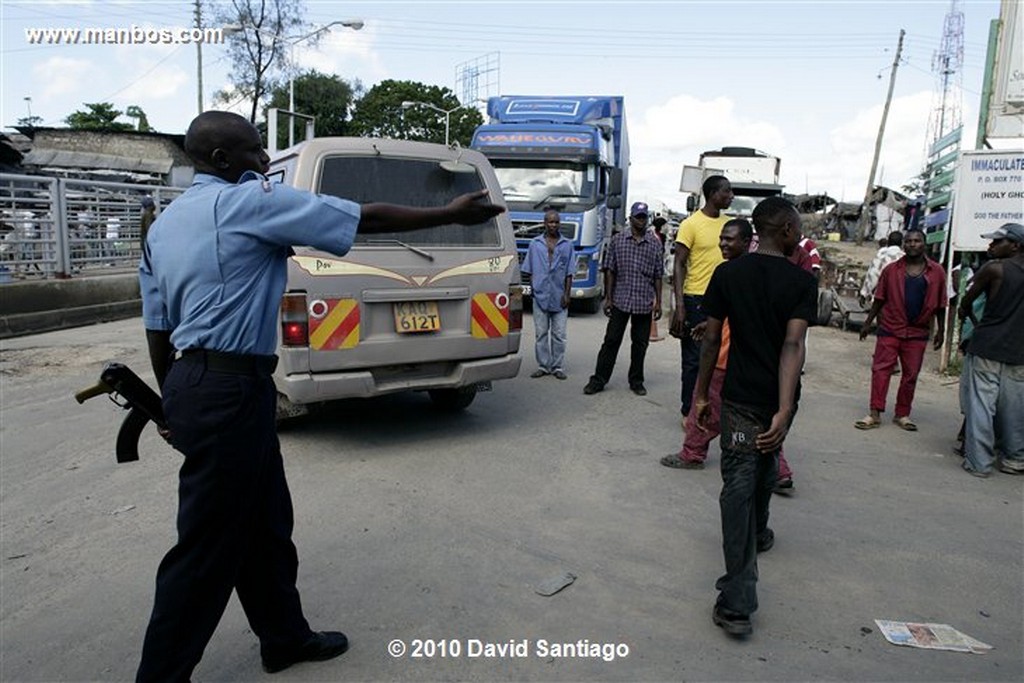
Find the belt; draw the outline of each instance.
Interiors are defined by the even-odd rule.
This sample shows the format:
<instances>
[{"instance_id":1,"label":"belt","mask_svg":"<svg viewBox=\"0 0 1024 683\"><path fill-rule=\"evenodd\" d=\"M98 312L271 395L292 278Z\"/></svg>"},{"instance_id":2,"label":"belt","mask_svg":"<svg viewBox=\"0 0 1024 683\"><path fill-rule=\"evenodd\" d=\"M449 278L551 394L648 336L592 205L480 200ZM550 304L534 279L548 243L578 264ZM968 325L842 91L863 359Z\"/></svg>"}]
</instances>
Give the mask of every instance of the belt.
<instances>
[{"instance_id":1,"label":"belt","mask_svg":"<svg viewBox=\"0 0 1024 683\"><path fill-rule=\"evenodd\" d=\"M276 355L239 354L203 349L186 349L178 352L176 359L204 363L206 368L212 371L233 374L258 376L272 374L276 368L278 360Z\"/></svg>"}]
</instances>

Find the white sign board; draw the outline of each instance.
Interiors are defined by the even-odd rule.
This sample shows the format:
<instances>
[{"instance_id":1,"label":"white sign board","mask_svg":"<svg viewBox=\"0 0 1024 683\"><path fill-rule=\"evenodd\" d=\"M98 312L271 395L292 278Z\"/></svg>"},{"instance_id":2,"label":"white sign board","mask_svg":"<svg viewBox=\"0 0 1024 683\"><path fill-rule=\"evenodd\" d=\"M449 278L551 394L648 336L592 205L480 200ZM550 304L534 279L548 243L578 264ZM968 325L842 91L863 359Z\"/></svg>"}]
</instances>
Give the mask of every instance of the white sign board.
<instances>
[{"instance_id":1,"label":"white sign board","mask_svg":"<svg viewBox=\"0 0 1024 683\"><path fill-rule=\"evenodd\" d=\"M989 241L980 237L1009 222L1024 223L1024 151L989 150L963 151L957 169L955 185L952 230L952 249L958 251L986 251Z\"/></svg>"}]
</instances>

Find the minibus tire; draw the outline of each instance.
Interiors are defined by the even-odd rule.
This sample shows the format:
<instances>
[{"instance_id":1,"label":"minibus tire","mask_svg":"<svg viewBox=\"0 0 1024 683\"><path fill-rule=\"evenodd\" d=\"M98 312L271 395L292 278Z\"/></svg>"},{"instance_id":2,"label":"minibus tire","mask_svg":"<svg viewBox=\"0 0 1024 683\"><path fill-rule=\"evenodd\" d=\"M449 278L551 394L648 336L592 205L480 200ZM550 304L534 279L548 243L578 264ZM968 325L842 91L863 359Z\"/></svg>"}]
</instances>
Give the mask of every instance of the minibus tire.
<instances>
[{"instance_id":1,"label":"minibus tire","mask_svg":"<svg viewBox=\"0 0 1024 683\"><path fill-rule=\"evenodd\" d=\"M469 406L475 398L477 391L475 386L456 389L440 389L428 390L428 394L434 404L437 408L446 412L457 412L462 410Z\"/></svg>"}]
</instances>

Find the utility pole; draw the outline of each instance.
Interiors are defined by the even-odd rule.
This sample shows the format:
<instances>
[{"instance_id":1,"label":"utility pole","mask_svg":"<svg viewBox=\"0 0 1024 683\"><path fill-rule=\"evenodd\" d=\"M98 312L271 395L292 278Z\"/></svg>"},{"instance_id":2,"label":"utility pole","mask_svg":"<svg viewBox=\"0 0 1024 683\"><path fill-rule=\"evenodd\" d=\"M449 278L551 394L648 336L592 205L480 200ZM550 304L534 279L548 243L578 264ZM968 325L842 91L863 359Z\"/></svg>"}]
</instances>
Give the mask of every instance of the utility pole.
<instances>
[{"instance_id":1,"label":"utility pole","mask_svg":"<svg viewBox=\"0 0 1024 683\"><path fill-rule=\"evenodd\" d=\"M869 209L879 158L887 118L893 94L897 70L901 55L905 30L901 29L899 34L898 45L892 66L887 95L876 140L873 158L861 211L857 234L857 244L860 245L864 242L867 225L870 221Z\"/></svg>"},{"instance_id":2,"label":"utility pole","mask_svg":"<svg viewBox=\"0 0 1024 683\"><path fill-rule=\"evenodd\" d=\"M203 83L203 69L202 46L202 40L196 41L197 59L197 81L198 85L197 94L198 114L202 114L204 110ZM194 0L195 9L194 13L195 17L195 25L196 29L202 29L201 0Z\"/></svg>"}]
</instances>

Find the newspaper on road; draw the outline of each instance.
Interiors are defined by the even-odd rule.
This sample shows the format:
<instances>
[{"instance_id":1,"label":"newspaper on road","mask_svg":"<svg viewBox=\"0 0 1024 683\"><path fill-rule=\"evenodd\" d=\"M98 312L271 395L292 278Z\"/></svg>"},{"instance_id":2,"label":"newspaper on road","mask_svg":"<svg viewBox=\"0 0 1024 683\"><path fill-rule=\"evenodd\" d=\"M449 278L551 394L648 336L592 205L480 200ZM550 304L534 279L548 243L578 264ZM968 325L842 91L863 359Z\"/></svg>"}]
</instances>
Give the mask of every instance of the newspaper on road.
<instances>
[{"instance_id":1,"label":"newspaper on road","mask_svg":"<svg viewBox=\"0 0 1024 683\"><path fill-rule=\"evenodd\" d=\"M875 619L875 622L885 638L892 644L928 649L984 654L991 650L992 646L975 639L946 624L904 622Z\"/></svg>"}]
</instances>

